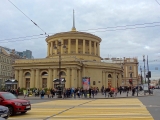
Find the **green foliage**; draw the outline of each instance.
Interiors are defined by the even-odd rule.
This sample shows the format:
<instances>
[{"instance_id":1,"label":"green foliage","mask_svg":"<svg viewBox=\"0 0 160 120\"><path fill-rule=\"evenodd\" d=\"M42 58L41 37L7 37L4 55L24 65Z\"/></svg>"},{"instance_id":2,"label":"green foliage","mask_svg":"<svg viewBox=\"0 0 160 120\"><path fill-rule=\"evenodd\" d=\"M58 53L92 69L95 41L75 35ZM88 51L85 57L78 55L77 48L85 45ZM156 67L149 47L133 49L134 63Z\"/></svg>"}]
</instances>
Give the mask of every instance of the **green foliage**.
<instances>
[{"instance_id":1,"label":"green foliage","mask_svg":"<svg viewBox=\"0 0 160 120\"><path fill-rule=\"evenodd\" d=\"M46 92L51 89L47 88L44 88L45 92Z\"/></svg>"},{"instance_id":2,"label":"green foliage","mask_svg":"<svg viewBox=\"0 0 160 120\"><path fill-rule=\"evenodd\" d=\"M20 88L19 94L23 94L23 90L26 90L26 88Z\"/></svg>"}]
</instances>

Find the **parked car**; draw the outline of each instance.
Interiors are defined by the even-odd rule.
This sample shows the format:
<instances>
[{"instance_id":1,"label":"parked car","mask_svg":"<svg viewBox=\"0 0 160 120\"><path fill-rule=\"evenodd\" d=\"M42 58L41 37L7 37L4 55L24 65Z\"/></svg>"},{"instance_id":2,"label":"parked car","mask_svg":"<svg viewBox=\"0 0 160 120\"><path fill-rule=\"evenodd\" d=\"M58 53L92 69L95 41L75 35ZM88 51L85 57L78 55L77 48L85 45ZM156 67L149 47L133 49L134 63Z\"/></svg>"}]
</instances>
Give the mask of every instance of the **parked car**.
<instances>
[{"instance_id":1,"label":"parked car","mask_svg":"<svg viewBox=\"0 0 160 120\"><path fill-rule=\"evenodd\" d=\"M2 106L0 104L0 117L3 118L7 119L9 116L9 111L8 107Z\"/></svg>"},{"instance_id":2,"label":"parked car","mask_svg":"<svg viewBox=\"0 0 160 120\"><path fill-rule=\"evenodd\" d=\"M14 95L12 93L6 92L0 92L0 105L2 105L8 107L9 111L9 115L11 116L17 113L18 112L25 113L29 110L31 110L31 105L29 101L27 100L19 99Z\"/></svg>"}]
</instances>

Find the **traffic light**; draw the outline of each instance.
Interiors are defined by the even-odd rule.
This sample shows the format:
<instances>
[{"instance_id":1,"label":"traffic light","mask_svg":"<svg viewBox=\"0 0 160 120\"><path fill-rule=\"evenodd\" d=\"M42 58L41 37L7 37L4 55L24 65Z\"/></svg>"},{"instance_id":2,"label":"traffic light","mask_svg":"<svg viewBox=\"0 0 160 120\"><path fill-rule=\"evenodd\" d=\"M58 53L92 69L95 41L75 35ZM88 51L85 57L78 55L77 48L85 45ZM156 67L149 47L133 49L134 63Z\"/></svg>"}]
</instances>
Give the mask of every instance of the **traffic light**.
<instances>
[{"instance_id":1,"label":"traffic light","mask_svg":"<svg viewBox=\"0 0 160 120\"><path fill-rule=\"evenodd\" d=\"M148 71L147 76L146 74L146 78L151 78L151 71Z\"/></svg>"},{"instance_id":2,"label":"traffic light","mask_svg":"<svg viewBox=\"0 0 160 120\"><path fill-rule=\"evenodd\" d=\"M148 71L148 77L151 78L151 71Z\"/></svg>"},{"instance_id":3,"label":"traffic light","mask_svg":"<svg viewBox=\"0 0 160 120\"><path fill-rule=\"evenodd\" d=\"M132 84L132 79L129 79L129 83Z\"/></svg>"}]
</instances>

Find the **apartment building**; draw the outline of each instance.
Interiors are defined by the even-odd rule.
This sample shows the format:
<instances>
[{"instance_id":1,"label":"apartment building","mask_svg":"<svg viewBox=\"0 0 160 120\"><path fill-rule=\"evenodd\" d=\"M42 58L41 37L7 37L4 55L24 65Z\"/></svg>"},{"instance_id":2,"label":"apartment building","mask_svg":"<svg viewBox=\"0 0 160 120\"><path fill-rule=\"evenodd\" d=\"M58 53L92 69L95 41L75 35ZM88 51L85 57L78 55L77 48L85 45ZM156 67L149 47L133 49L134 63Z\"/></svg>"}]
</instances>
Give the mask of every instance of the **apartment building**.
<instances>
[{"instance_id":1,"label":"apartment building","mask_svg":"<svg viewBox=\"0 0 160 120\"><path fill-rule=\"evenodd\" d=\"M0 87L3 87L4 85L4 81L8 79L11 79L13 77L12 64L12 58L11 58L9 53L4 49L1 47L0 48Z\"/></svg>"},{"instance_id":2,"label":"apartment building","mask_svg":"<svg viewBox=\"0 0 160 120\"><path fill-rule=\"evenodd\" d=\"M129 86L130 84L129 80L130 81L131 80L133 85L136 86L141 83L141 81L140 77L138 73L138 59L136 57L132 58L127 58L123 57L125 58L103 58L102 62L113 63L115 63L121 65L122 71L123 69L122 77L122 81L121 85L124 86Z\"/></svg>"}]
</instances>

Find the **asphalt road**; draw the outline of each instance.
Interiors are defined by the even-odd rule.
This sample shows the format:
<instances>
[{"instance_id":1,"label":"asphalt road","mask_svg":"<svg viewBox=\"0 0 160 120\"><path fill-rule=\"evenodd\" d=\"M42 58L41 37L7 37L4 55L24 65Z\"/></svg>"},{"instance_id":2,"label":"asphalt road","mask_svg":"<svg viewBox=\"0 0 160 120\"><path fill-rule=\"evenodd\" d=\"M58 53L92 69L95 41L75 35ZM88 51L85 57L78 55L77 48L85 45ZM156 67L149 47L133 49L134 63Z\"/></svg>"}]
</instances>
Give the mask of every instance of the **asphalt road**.
<instances>
[{"instance_id":1,"label":"asphalt road","mask_svg":"<svg viewBox=\"0 0 160 120\"><path fill-rule=\"evenodd\" d=\"M154 91L154 95L152 96L138 97L138 98L146 107L154 119L155 120L160 120L160 89L155 89ZM45 102L53 100L51 99L47 99L43 100L39 99L40 100L30 100L31 104ZM127 97L126 99L128 99Z\"/></svg>"},{"instance_id":2,"label":"asphalt road","mask_svg":"<svg viewBox=\"0 0 160 120\"><path fill-rule=\"evenodd\" d=\"M143 97L139 97L139 99L146 107L154 119L155 120L160 120L160 89L155 89L154 92L154 96Z\"/></svg>"}]
</instances>

